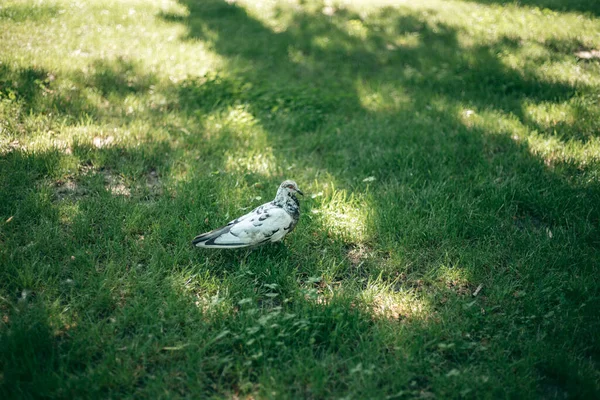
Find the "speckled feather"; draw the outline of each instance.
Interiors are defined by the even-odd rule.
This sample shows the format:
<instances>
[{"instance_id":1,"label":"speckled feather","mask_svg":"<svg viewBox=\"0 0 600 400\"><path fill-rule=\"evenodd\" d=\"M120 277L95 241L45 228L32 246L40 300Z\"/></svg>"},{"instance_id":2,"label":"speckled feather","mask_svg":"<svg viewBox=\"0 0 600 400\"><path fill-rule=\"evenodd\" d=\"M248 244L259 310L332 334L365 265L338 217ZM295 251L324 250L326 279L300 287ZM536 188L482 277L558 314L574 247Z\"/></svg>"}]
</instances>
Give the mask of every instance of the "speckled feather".
<instances>
[{"instance_id":1,"label":"speckled feather","mask_svg":"<svg viewBox=\"0 0 600 400\"><path fill-rule=\"evenodd\" d=\"M295 228L300 216L299 202L295 195L297 193L303 195L294 181L286 180L279 187L274 200L258 207L252 211L230 222L225 226L197 236L193 239L192 244L198 247L211 248L238 248L256 246L280 241Z\"/></svg>"}]
</instances>

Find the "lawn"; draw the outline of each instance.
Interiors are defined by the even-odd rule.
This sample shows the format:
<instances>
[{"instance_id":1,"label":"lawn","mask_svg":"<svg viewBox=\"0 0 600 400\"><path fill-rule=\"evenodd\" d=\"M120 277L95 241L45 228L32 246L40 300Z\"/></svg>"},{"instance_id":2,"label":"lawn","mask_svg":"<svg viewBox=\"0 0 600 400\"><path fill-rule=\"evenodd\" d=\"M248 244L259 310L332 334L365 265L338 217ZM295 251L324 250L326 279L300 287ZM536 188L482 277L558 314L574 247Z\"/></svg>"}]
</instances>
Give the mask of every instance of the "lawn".
<instances>
[{"instance_id":1,"label":"lawn","mask_svg":"<svg viewBox=\"0 0 600 400\"><path fill-rule=\"evenodd\" d=\"M287 399L526 398L530 399L600 398L600 59L581 56L600 48L600 2L589 0L256 1L180 0L3 0L0 5L0 398L192 398ZM213 229L273 198L280 181L294 179L302 190L300 223L282 245L269 245L252 251L195 249L190 242L195 235Z\"/></svg>"}]
</instances>

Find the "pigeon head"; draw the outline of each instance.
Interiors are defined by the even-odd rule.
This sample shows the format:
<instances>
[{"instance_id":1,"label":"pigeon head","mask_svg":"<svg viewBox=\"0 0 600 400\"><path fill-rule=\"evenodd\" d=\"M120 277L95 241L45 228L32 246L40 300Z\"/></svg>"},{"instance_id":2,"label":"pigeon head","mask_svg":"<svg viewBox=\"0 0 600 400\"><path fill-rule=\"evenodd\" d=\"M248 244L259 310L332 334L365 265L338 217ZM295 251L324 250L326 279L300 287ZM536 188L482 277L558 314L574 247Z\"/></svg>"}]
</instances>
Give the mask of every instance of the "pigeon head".
<instances>
[{"instance_id":1,"label":"pigeon head","mask_svg":"<svg viewBox=\"0 0 600 400\"><path fill-rule=\"evenodd\" d=\"M291 180L284 180L286 181L282 182L279 188L278 192L282 192L286 194L289 193L293 194L297 193L303 196L303 192L298 188L298 186L295 181Z\"/></svg>"},{"instance_id":2,"label":"pigeon head","mask_svg":"<svg viewBox=\"0 0 600 400\"><path fill-rule=\"evenodd\" d=\"M296 221L299 216L299 202L295 195L297 193L301 195L304 195L300 190L295 182L291 180L287 180L282 182L278 189L276 196L272 203L278 206L283 208L291 215L293 215Z\"/></svg>"}]
</instances>

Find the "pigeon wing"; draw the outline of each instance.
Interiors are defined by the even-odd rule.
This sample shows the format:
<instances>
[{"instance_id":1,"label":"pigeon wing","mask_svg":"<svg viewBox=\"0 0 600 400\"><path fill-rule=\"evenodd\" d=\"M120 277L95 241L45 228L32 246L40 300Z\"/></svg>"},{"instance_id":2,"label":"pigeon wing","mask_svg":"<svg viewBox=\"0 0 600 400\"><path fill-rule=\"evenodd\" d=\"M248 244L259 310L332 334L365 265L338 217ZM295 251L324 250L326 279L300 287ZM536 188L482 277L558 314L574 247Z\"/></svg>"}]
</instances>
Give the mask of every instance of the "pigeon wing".
<instances>
[{"instance_id":1,"label":"pigeon wing","mask_svg":"<svg viewBox=\"0 0 600 400\"><path fill-rule=\"evenodd\" d=\"M289 232L289 228L293 221L292 217L284 210L279 207L265 207L261 206L253 211L231 222L227 225L223 227L207 233L197 236L192 243L198 247L213 248L239 248L259 245L271 241L276 241L280 240Z\"/></svg>"},{"instance_id":2,"label":"pigeon wing","mask_svg":"<svg viewBox=\"0 0 600 400\"><path fill-rule=\"evenodd\" d=\"M229 222L224 226L201 234L197 236L193 239L192 244L201 247L205 247L202 243L214 238L223 233L227 231L231 226L239 223L244 220L251 219L256 216L262 214L263 210L271 204L267 203L256 208L250 212L246 214L241 216L236 219Z\"/></svg>"}]
</instances>

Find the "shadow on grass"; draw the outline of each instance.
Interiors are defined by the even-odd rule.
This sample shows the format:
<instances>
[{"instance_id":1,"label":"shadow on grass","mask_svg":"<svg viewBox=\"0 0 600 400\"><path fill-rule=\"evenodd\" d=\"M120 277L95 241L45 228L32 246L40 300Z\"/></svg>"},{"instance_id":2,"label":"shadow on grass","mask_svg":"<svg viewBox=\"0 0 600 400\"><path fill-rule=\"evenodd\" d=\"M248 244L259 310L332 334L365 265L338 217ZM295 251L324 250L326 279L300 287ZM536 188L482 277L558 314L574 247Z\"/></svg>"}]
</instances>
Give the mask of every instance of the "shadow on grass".
<instances>
[{"instance_id":1,"label":"shadow on grass","mask_svg":"<svg viewBox=\"0 0 600 400\"><path fill-rule=\"evenodd\" d=\"M321 14L320 8L295 10L287 31L275 31L249 15L244 8L218 1L197 2L181 1L189 11L189 17L162 16L169 20L187 24L190 39L202 39L229 60L230 69L226 77L207 77L182 84L182 104L192 108L218 109L234 104L246 104L263 124L272 143L295 141L295 151L285 156L301 165L309 163L324 171L345 171L335 176L340 185L358 190L355 179L375 173L383 185L392 185L396 190L379 190L371 204L375 218L369 221L371 238L392 253L410 259L407 265L416 265L417 272L402 264L391 267L404 269L414 277L430 274L430 269L446 256L464 266L473 282L497 274L498 295L521 285L535 286L552 270L566 279L575 264L584 274L592 273L591 260L596 259L599 212L591 205L600 199L598 183L567 178L576 166L558 163L549 168L526 145L511 138L508 130L490 131L469 121L466 110L495 113L517 119L522 126L533 130L539 127L526 116L526 104L557 103L571 100L578 90L589 91L585 86L544 80L532 66L517 72L502 63L497 54L518 48L519 43L507 37L491 44L461 47L454 27L430 23L426 16L417 15L406 9L386 9L366 20L343 9L332 17ZM369 116L381 124L398 124L392 136L372 136L365 132L351 132L334 135L336 121L328 118L330 109L350 122L355 115ZM366 107L357 83L380 90L388 85L407 95L408 101L388 112ZM558 250L561 245L540 239L550 231L578 237L569 243L588 254L584 256ZM547 350L565 340L574 340L569 330L553 329ZM510 313L543 313L534 302L526 304L512 303ZM564 287L568 305L574 309L586 296ZM547 265L545 271L522 263L532 246L541 246L534 256L536 265ZM419 43L406 45L394 43L394 38L414 34ZM349 34L346 23L365 33L361 39ZM375 21L383 20L395 30L390 36ZM485 329L486 321L474 318L472 329ZM552 367L561 377L571 373L557 363ZM315 112L308 112L309 124L303 119L305 110L323 110L315 121ZM261 89L286 81L285 89L266 90ZM590 330L572 345L592 340ZM301 122L279 122L278 112L286 115L286 120ZM373 273L381 272L382 265L372 265ZM310 140L317 132L326 139ZM491 248L495 249L490 257L481 257ZM405 188L419 186L418 194ZM565 133L561 139L578 138ZM293 103L300 97L298 108Z\"/></svg>"},{"instance_id":2,"label":"shadow on grass","mask_svg":"<svg viewBox=\"0 0 600 400\"><path fill-rule=\"evenodd\" d=\"M56 75L52 72L36 67L13 69L6 63L0 63L0 98L13 102L14 106L13 110L19 115L35 114L50 120L57 120L59 124L76 125L107 117L107 113L112 103L121 103L126 96L147 93L157 81L156 76L142 72L139 66L128 60L118 58L112 61L98 60L92 61L84 72L77 72L67 76ZM25 132L23 126L16 126L11 128L24 136L31 134L31 132ZM59 85L71 84L72 90L64 91ZM118 117L122 117L126 110L120 110Z\"/></svg>"},{"instance_id":3,"label":"shadow on grass","mask_svg":"<svg viewBox=\"0 0 600 400\"><path fill-rule=\"evenodd\" d=\"M592 15L599 16L600 14L600 4L594 1L584 0L572 0L568 1L556 0L466 0L468 1L477 2L483 4L491 5L495 4L500 5L508 5L513 4L520 6L533 7L543 9L547 9L559 12L567 12L588 13Z\"/></svg>"},{"instance_id":4,"label":"shadow on grass","mask_svg":"<svg viewBox=\"0 0 600 400\"><path fill-rule=\"evenodd\" d=\"M421 91L454 103L459 102L482 109L496 109L525 119L522 108L523 100L558 102L571 98L578 88L562 83L545 81L537 77L534 69L526 69L521 73L502 64L497 55L503 51L513 50L519 46L517 41L504 38L495 43L462 49L457 40L457 31L449 26L428 23L427 17L413 15L409 9L384 9L366 20L344 9L338 10L334 18L321 14L319 9L309 11L302 9L294 13L288 29L282 32L275 32L247 14L246 9L218 1L199 2L183 2L190 11L189 17L181 17L180 21L188 26L190 38L207 40L219 53L228 57L233 71L233 81L206 79L199 82L197 99L203 99L208 86L225 85L231 101L249 102L259 113L273 109L280 100L284 105L298 98L302 103L303 92L307 92L317 113L320 109L325 114L339 106L351 113L361 109L361 101L355 87L357 79L382 83L389 83L408 90L411 97L418 98ZM262 89L279 80L287 82L288 87L280 89L283 99L264 97L271 96L273 91ZM417 45L394 45L394 38L413 34L419 41ZM349 35L347 23L355 23L365 30L363 38ZM391 34L384 31L385 26L394 27ZM196 107L188 95L186 104ZM169 21L176 17L162 16ZM261 93L261 89L270 94Z\"/></svg>"},{"instance_id":5,"label":"shadow on grass","mask_svg":"<svg viewBox=\"0 0 600 400\"><path fill-rule=\"evenodd\" d=\"M4 319L1 329L3 339L0 343L1 364L3 375L0 390L4 398L16 398L34 393L41 394L39 389L43 388L49 393L55 393L60 386L60 382L52 376L59 363L60 354L68 351L68 346L62 338L55 337L50 326L48 311L43 301L31 297L31 293L19 293L19 300L11 311L10 329L6 330L8 316L6 303L1 306ZM6 381L13 383L10 388L5 385Z\"/></svg>"},{"instance_id":6,"label":"shadow on grass","mask_svg":"<svg viewBox=\"0 0 600 400\"><path fill-rule=\"evenodd\" d=\"M511 141L506 132L490 132L467 121L463 114L467 107L480 112L495 112L518 119L523 126L533 130L540 128L526 115L525 104L558 103L571 99L578 90L587 91L586 86L547 81L537 76L535 69L513 70L499 60L498 53L519 47L519 43L506 37L493 44L464 48L457 42L457 30L439 23L434 26L424 17L413 15L409 9L384 9L367 21L341 8L333 19L320 13L320 8L310 11L303 9L294 13L288 30L277 33L250 16L244 8L219 1L195 2L181 1L190 11L189 16L181 18L162 16L168 20L176 20L188 25L190 38L206 40L220 53L230 58L230 76L210 76L186 82L181 87L181 103L184 108L213 110L246 103L266 127L282 113L292 121L300 121L298 125L287 126L284 132L269 132L270 140L290 140L299 135L312 135L322 127L333 110L350 118L354 113L372 115L383 123L399 123L398 137L372 137L360 131L362 138L347 134L336 137L321 150L330 154L349 153L343 158L354 160L346 175L362 176L363 171L376 171L385 180L404 175L398 162L412 155L398 146L410 136L414 136L413 151L434 151L440 155L420 162L439 161L438 166L431 164L425 180L458 177L468 168L480 169L484 174L493 164L509 169L505 173L518 179L543 175L555 183L561 178L545 168L539 159L531 156L526 145ZM385 84L396 88L407 95L407 105L392 107L390 112L364 109L364 95L357 90L357 80L385 91ZM296 151L290 156L297 162L316 150L313 142L296 141ZM366 29L365 37L360 40L339 27L348 22L356 22ZM419 43L411 46L393 45L393 38L418 33ZM556 194L579 198L566 183L556 184ZM310 158L324 169L336 167L330 157ZM384 153L373 159L365 154L370 146ZM286 81L287 88L270 90L270 82ZM598 221L598 214L584 206L581 215L593 212L592 221ZM392 34L385 34L381 28L390 25L395 28ZM432 132L441 125L450 130L441 134ZM589 181L589 193L596 193L597 185ZM316 40L327 35L327 44L319 45ZM565 131L564 140L574 137L577 125L570 136ZM520 162L516 165L508 165L513 157ZM556 218L561 212L554 205L546 205L556 209ZM522 187L529 187L533 182L526 181ZM306 124L315 113L319 117ZM362 139L361 147L353 145ZM493 181L498 176L490 176L488 181ZM528 170L537 172L520 175Z\"/></svg>"},{"instance_id":7,"label":"shadow on grass","mask_svg":"<svg viewBox=\"0 0 600 400\"><path fill-rule=\"evenodd\" d=\"M597 289L580 281L594 275L597 254L600 193L596 182L571 181L561 166L548 167L507 131L490 131L465 116L466 109L507 114L529 129L537 129L524 112L525 101L554 103L571 99L579 88L538 78L534 70L514 71L502 64L496 54L519 45L508 37L490 45L463 48L457 40L457 31L406 9L386 9L368 20L342 8L333 19L313 10L299 9L287 31L276 33L237 6L215 1L185 2L189 17L162 15L165 20L188 25L191 40L203 40L228 59L231 68L223 73L190 80L166 90L172 104L169 112L202 119L240 104L249 108L281 160L333 174L336 187L364 197L369 211L365 238L357 239L330 232L334 219L305 215L287 250L270 247L251 254L198 252L188 246L192 236L221 222L221 215L238 213L258 193L266 199L274 195L270 187L250 192L251 184L260 179L275 183L279 177L233 172L226 178L179 180L167 178L179 159L203 155L217 161L190 166L189 176L206 176L207 171L227 170L224 150L247 146L231 131L214 138L170 135L184 144L176 146L170 141L97 147L85 142L74 145L71 156L58 151L28 153L17 149L0 155L0 216L14 219L1 227L0 242L13 250L2 252L3 297L12 298L24 287L40 288L58 316L67 302L79 327L68 328L71 346L59 373L75 377L64 393L56 390L53 382L21 387L30 393L44 385L50 394L116 397L132 393L151 396L166 388L182 396L193 392L211 395L255 393L263 385L305 397L326 397L334 393L431 395L433 370L444 375L463 368L462 383L436 389L438 395L449 397L467 386L485 390L487 381L474 379L473 369L500 387L515 381L513 393L572 393L583 397L597 389L588 369L580 373L580 357L598 360ZM368 301L344 295L324 296L338 284L362 291L378 279L400 294L414 289L429 313L423 320L407 318L411 313L400 309L389 322L379 323ZM91 64L89 89L116 100L147 91L156 80L125 60ZM52 85L45 70L2 71L3 87L10 88L28 111L45 112L38 100ZM43 306L30 318L2 310L11 320L3 326L5 360L15 360L24 326L42 326L42 354L61 338L49 330ZM66 99L56 107L65 115L102 115L97 105L83 98L80 103ZM154 171L164 175L163 190L149 201L144 181ZM87 169L70 178L62 163L72 157ZM58 197L52 177L60 177L68 190ZM485 282L487 295L471 296L478 282ZM366 190L361 179L374 174L378 180ZM529 388L529 375L537 375L541 387ZM302 202L308 208L321 206L319 198ZM577 354L555 355L558 345ZM18 360L23 371L33 370L28 360ZM180 362L193 367L193 372L177 370ZM73 324L59 319L59 333ZM115 192L115 179L128 190ZM450 278L437 271L443 263ZM349 35L347 23L361 35Z\"/></svg>"},{"instance_id":8,"label":"shadow on grass","mask_svg":"<svg viewBox=\"0 0 600 400\"><path fill-rule=\"evenodd\" d=\"M157 82L157 78L142 71L140 66L136 65L130 61L122 58L118 58L112 62L107 62L99 59L91 64L89 73L91 76L82 77L88 86L99 90L103 96L116 95L120 97L124 97L129 94L134 94L148 91L151 86Z\"/></svg>"},{"instance_id":9,"label":"shadow on grass","mask_svg":"<svg viewBox=\"0 0 600 400\"><path fill-rule=\"evenodd\" d=\"M357 346L373 348L368 332L378 332L367 305L352 296L324 297L325 286L315 279L300 290L296 275L307 273L296 249L264 248L245 256L243 252L200 252L189 245L204 216L193 210L214 208L209 197L196 195L207 192L206 182L165 183L164 193L146 204L131 186L130 195L116 194L107 186L105 171L111 169L112 160L130 164L148 162L148 144L144 150L111 146L95 150L91 159L80 163L91 168L72 182L70 193L59 196L47 177L55 174L66 154L56 151L29 153L16 149L2 156L0 167L25 172L2 185L0 215L14 217L0 229L0 241L13 250L2 253L2 295L0 328L2 363L12 363L0 384L6 399L27 396L109 396L133 393L150 395L158 389L182 395L189 393L217 394L253 391L264 375L262 369L282 361L307 377L316 374L320 384L309 389L304 382L279 381L277 390L292 390L296 393L327 393L329 371L346 374L357 364L340 364L340 357L351 357ZM398 389L423 372L409 371L393 381ZM368 369L382 358L376 350L362 360ZM74 147L72 157L90 157L89 149ZM180 362L193 367L193 372L180 370ZM7 189L19 191L19 196L12 198ZM392 379L386 373L375 382ZM26 299L21 300L23 288L28 288ZM240 377L239 363L247 363ZM92 168L103 159L103 168ZM305 359L307 351L312 354L310 363ZM152 166L164 171L164 164ZM392 352L383 356L393 360Z\"/></svg>"}]
</instances>

